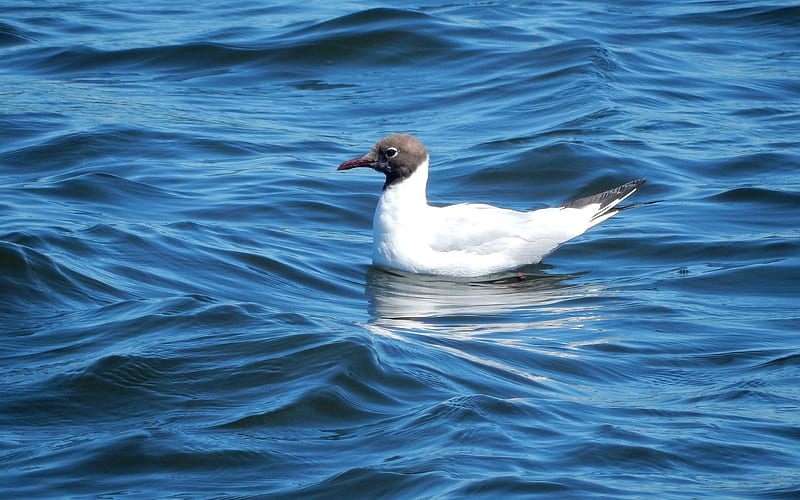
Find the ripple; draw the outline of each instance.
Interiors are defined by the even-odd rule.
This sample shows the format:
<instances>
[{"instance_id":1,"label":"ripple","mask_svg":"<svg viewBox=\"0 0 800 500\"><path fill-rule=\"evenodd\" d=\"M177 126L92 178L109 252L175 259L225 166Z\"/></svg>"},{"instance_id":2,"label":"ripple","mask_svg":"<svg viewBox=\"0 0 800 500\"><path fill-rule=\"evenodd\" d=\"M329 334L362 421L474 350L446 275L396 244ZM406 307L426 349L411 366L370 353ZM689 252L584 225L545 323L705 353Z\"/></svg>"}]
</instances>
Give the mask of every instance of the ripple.
<instances>
[{"instance_id":1,"label":"ripple","mask_svg":"<svg viewBox=\"0 0 800 500\"><path fill-rule=\"evenodd\" d=\"M120 173L142 172L135 167L135 163L148 159L166 160L170 158L183 157L188 149L194 149L206 157L223 156L228 159L232 156L251 155L244 146L226 141L200 138L183 134L146 130L141 128L115 126L111 127L97 127L77 132L56 135L18 149L0 152L0 161L8 166L25 166L27 178L50 173L60 177L79 175L101 164ZM173 146L177 143L182 145L178 150ZM33 119L25 114L26 121Z\"/></svg>"},{"instance_id":2,"label":"ripple","mask_svg":"<svg viewBox=\"0 0 800 500\"><path fill-rule=\"evenodd\" d=\"M677 21L695 24L716 26L720 23L733 26L746 27L760 26L767 27L795 27L800 26L800 8L794 6L784 7L762 6L754 6L710 11L686 14L678 17Z\"/></svg>"},{"instance_id":3,"label":"ripple","mask_svg":"<svg viewBox=\"0 0 800 500\"><path fill-rule=\"evenodd\" d=\"M230 64L238 65L247 64L259 58L259 51L211 43L200 43L169 46L146 47L117 50L102 50L84 46L80 46L38 49L38 53L29 54L27 58L36 61L29 69L47 74L75 76L103 72L109 74L127 74L134 76L150 70L168 73L179 73L194 72L193 76L208 75L214 65L224 67ZM184 80L190 76L183 75Z\"/></svg>"},{"instance_id":4,"label":"ripple","mask_svg":"<svg viewBox=\"0 0 800 500\"><path fill-rule=\"evenodd\" d=\"M782 209L796 209L800 204L800 193L790 191L751 187L743 187L728 190L712 197L711 200L722 202L734 202L756 203L764 205L769 209L773 208Z\"/></svg>"}]
</instances>

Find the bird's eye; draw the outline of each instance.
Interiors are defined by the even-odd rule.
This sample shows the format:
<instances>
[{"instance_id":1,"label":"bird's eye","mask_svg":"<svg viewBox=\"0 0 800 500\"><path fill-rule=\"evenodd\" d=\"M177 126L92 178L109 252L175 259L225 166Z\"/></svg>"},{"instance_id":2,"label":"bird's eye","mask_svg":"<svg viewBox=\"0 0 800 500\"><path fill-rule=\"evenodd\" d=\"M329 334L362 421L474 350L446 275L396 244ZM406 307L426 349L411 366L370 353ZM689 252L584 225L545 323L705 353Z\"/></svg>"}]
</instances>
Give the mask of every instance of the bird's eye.
<instances>
[{"instance_id":1,"label":"bird's eye","mask_svg":"<svg viewBox=\"0 0 800 500\"><path fill-rule=\"evenodd\" d=\"M387 148L385 153L388 158L392 158L396 156L398 154L398 150L396 148L392 147L388 148Z\"/></svg>"}]
</instances>

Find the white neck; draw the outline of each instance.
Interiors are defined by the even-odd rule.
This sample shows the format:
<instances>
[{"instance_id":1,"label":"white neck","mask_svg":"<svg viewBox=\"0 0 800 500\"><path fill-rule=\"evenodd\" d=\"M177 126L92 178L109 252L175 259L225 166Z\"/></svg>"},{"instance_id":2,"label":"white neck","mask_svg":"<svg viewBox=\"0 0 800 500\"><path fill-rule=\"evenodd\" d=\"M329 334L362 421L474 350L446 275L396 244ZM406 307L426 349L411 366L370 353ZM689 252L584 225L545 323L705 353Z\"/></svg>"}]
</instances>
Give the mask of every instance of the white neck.
<instances>
[{"instance_id":1,"label":"white neck","mask_svg":"<svg viewBox=\"0 0 800 500\"><path fill-rule=\"evenodd\" d=\"M385 189L382 194L380 203L393 205L399 207L401 205L405 208L422 205L427 205L426 191L428 178L429 159L427 156L424 161L420 164L411 176L393 184Z\"/></svg>"},{"instance_id":2,"label":"white neck","mask_svg":"<svg viewBox=\"0 0 800 500\"><path fill-rule=\"evenodd\" d=\"M376 263L397 267L410 268L411 263L404 263L404 257L396 252L400 249L414 249L414 253L422 253L418 248L426 248L429 243L428 233L429 213L431 209L427 202L426 193L429 161L427 157L411 176L390 186L384 190L379 200L373 219L373 258Z\"/></svg>"}]
</instances>

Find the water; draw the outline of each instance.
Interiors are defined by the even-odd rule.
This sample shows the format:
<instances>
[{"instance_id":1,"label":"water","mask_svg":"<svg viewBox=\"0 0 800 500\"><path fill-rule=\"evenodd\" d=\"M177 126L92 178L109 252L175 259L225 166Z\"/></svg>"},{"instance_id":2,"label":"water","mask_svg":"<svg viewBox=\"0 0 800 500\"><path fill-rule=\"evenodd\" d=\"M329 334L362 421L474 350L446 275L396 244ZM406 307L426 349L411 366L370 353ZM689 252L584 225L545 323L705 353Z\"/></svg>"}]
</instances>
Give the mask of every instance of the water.
<instances>
[{"instance_id":1,"label":"water","mask_svg":"<svg viewBox=\"0 0 800 500\"><path fill-rule=\"evenodd\" d=\"M0 495L4 498L800 498L800 290L798 212L800 208L800 6L783 2L546 2L371 4L332 1L279 7L259 2L21 2L4 2L0 19L0 381ZM634 201L664 200L620 214L523 272L462 281L391 273L370 267L371 216L383 180L372 171L335 172L335 167L392 131L417 134L432 152L431 199L441 203L480 201L522 210L561 202L647 176Z\"/></svg>"}]
</instances>

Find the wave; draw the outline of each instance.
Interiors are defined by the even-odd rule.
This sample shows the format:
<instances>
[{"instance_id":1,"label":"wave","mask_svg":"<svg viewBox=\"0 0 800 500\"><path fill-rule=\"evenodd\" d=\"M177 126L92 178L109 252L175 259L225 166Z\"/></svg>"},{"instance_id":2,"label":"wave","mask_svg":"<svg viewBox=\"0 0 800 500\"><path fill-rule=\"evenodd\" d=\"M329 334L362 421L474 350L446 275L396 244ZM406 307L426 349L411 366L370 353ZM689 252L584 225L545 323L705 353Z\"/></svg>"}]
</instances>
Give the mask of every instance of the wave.
<instances>
[{"instance_id":1,"label":"wave","mask_svg":"<svg viewBox=\"0 0 800 500\"><path fill-rule=\"evenodd\" d=\"M20 125L31 129L31 134L20 134L17 144L9 141L8 149L0 152L0 172L11 177L14 185L31 194L38 192L44 199L51 193L79 198L85 193L88 197L85 202L102 201L93 197L91 191L108 191L107 196L122 195L118 202L124 202L126 198L140 196L145 199L171 198L176 206L194 194L181 186L187 178L170 171L166 176L162 167L165 162L187 161L187 154L208 162L218 159L249 161L260 158L259 145L220 137L206 136L175 131L158 131L137 127L115 126L98 126L76 132L46 133L54 125L43 123L49 118L24 115L8 119L7 124L20 131ZM138 203L142 209L152 205Z\"/></svg>"},{"instance_id":2,"label":"wave","mask_svg":"<svg viewBox=\"0 0 800 500\"><path fill-rule=\"evenodd\" d=\"M10 234L0 240L0 264L2 268L0 275L0 311L6 322L5 329L19 335L25 330L24 325L35 318L48 317L60 311L69 310L77 305L98 304L125 297L125 293L99 279L74 268L28 246L12 242L21 238L31 239L21 234Z\"/></svg>"},{"instance_id":3,"label":"wave","mask_svg":"<svg viewBox=\"0 0 800 500\"><path fill-rule=\"evenodd\" d=\"M10 24L0 23L0 47L7 47L35 42L37 41L36 36L31 32Z\"/></svg>"},{"instance_id":4,"label":"wave","mask_svg":"<svg viewBox=\"0 0 800 500\"><path fill-rule=\"evenodd\" d=\"M796 6L755 6L729 9L717 9L679 15L673 18L679 23L686 24L698 24L716 27L722 25L751 29L755 27L780 28L793 28L800 27L800 7ZM770 32L761 32L760 35L770 35Z\"/></svg>"},{"instance_id":5,"label":"wave","mask_svg":"<svg viewBox=\"0 0 800 500\"><path fill-rule=\"evenodd\" d=\"M407 78L397 68L421 68L426 66L458 75L468 73L477 79L472 87L456 93L462 99L489 86L503 91L502 81L484 81L482 75L501 64L514 74L529 71L536 88L564 93L564 75L587 74L587 81L613 80L612 74L618 69L613 50L590 38L549 43L530 35L535 48L519 53L507 52L488 27L471 27L471 36L493 39L491 44L471 46L460 41L465 38L464 27L443 18L414 10L378 8L361 11L298 28L288 25L280 32L262 40L237 43L216 41L212 38L180 43L117 49L105 49L89 45L37 46L16 52L10 56L17 68L38 74L74 79L90 78L111 81L117 78L138 80L151 78L182 81L204 78L207 84L228 82L235 85L259 81L289 81L305 87L310 82L316 82L316 89L338 89L348 84L329 81L331 75L339 73L350 80L360 72L374 76L387 69L396 78ZM514 83L505 90L512 92L519 89L519 83ZM325 68L326 78L318 78L321 73L314 68Z\"/></svg>"},{"instance_id":6,"label":"wave","mask_svg":"<svg viewBox=\"0 0 800 500\"><path fill-rule=\"evenodd\" d=\"M78 78L82 75L122 75L159 74L167 78L186 80L203 77L223 75L232 71L250 73L249 79L274 78L280 74L297 76L298 68L305 66L310 70L317 65L359 66L382 67L393 67L399 62L408 62L423 54L441 54L454 47L446 38L438 34L430 17L416 12L397 9L372 9L278 34L264 41L235 44L203 41L166 45L108 50L82 45L59 47L38 47L15 53L14 58L17 66L41 74Z\"/></svg>"}]
</instances>

